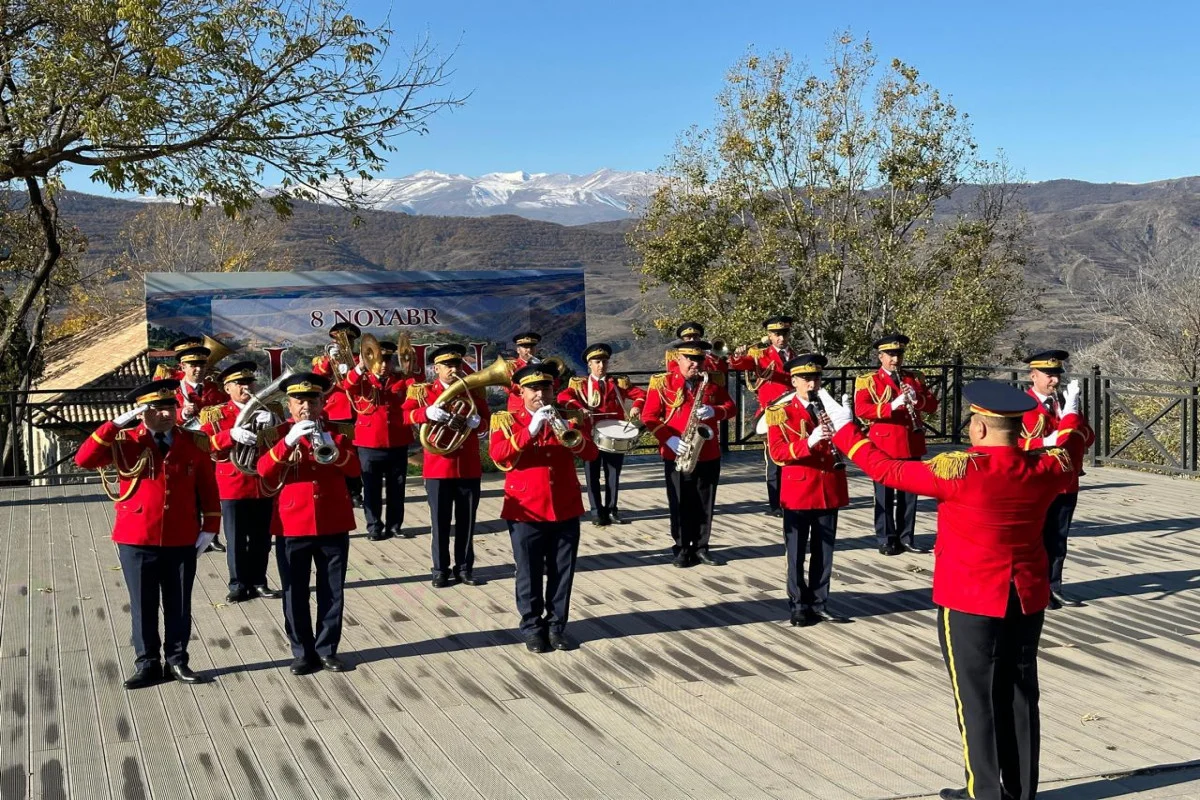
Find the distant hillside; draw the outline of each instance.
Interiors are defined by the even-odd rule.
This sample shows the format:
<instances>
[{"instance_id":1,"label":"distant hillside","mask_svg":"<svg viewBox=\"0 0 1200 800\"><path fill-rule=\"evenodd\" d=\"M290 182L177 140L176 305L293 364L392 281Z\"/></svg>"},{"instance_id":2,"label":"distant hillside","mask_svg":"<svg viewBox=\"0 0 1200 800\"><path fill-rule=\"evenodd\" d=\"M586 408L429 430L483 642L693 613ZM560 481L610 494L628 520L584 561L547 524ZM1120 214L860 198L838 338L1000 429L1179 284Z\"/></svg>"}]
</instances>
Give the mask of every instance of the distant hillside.
<instances>
[{"instance_id":1,"label":"distant hillside","mask_svg":"<svg viewBox=\"0 0 1200 800\"><path fill-rule=\"evenodd\" d=\"M633 342L630 333L638 300L637 277L630 270L631 254L623 241L631 220L600 222L571 227L514 216L462 217L413 216L394 212L364 212L361 226L352 226L350 214L330 207L298 206L287 233L293 257L303 268L320 270L495 269L526 267L583 266L588 270L589 337L607 339L621 347L631 347L637 362L624 367L654 368L660 351L659 342ZM1066 180L1027 185L1020 196L1033 224L1035 256L1026 273L1031 290L1043 292L1045 312L1020 318L1017 325L1036 343L1073 345L1091 340L1098 323L1092 308L1097 278L1132 269L1154 244L1169 241L1200 241L1200 181L1200 177L1139 185L1097 184ZM70 192L61 203L63 216L89 237L89 258L105 258L117 251L119 229L141 208L140 204ZM965 187L944 212L971 201L972 188Z\"/></svg>"}]
</instances>

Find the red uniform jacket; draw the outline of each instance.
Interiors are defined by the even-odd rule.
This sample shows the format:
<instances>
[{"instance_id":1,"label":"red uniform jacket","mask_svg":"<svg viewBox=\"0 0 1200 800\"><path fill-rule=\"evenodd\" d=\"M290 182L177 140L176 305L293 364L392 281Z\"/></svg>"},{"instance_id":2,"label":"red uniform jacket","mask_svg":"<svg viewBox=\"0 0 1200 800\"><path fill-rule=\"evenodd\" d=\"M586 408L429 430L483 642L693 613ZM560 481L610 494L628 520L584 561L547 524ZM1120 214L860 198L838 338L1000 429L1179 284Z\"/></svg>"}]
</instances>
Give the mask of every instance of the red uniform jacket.
<instances>
[{"instance_id":1,"label":"red uniform jacket","mask_svg":"<svg viewBox=\"0 0 1200 800\"><path fill-rule=\"evenodd\" d=\"M313 457L310 437L302 438L293 448L286 445L285 436L294 424L290 421L264 433L263 439L269 442L278 438L258 460L257 470L267 488L279 487L272 523L272 534L286 536L309 536L345 533L354 530L356 525L351 501L344 477L360 476L360 466L356 451L342 425L330 431L339 454L331 464L318 464Z\"/></svg>"},{"instance_id":2,"label":"red uniform jacket","mask_svg":"<svg viewBox=\"0 0 1200 800\"><path fill-rule=\"evenodd\" d=\"M201 415L206 421L211 414L215 417L201 426L201 431L209 437L210 446L216 465L216 477L221 500L255 499L269 496L264 490L258 477L246 475L238 470L230 459L230 453L237 444L230 433L240 411L238 406L231 400L223 406L211 408Z\"/></svg>"},{"instance_id":3,"label":"red uniform jacket","mask_svg":"<svg viewBox=\"0 0 1200 800\"><path fill-rule=\"evenodd\" d=\"M229 401L228 395L214 383L208 380L202 381L197 387L193 388L181 380L179 387L175 392L178 405L176 416L177 424L183 425L186 421L183 416L183 405L185 401L191 402L195 405L197 416L203 408L222 405Z\"/></svg>"},{"instance_id":4,"label":"red uniform jacket","mask_svg":"<svg viewBox=\"0 0 1200 800\"><path fill-rule=\"evenodd\" d=\"M220 499L205 439L176 427L172 435L172 444L165 458L161 455L151 432L140 422L135 428L123 430L110 421L102 424L78 449L75 460L84 469L98 469L113 466L128 476L119 477L120 497L115 503L115 522L112 534L113 541L120 544L151 546L194 546L200 533L217 533L220 525Z\"/></svg>"},{"instance_id":5,"label":"red uniform jacket","mask_svg":"<svg viewBox=\"0 0 1200 800\"><path fill-rule=\"evenodd\" d=\"M772 346L750 348L744 357L730 357L730 366L734 369L749 372L753 381L760 381L756 390L756 395L761 408L765 408L781 396L792 391L791 378L785 367L786 362L797 353L786 347L783 353Z\"/></svg>"},{"instance_id":6,"label":"red uniform jacket","mask_svg":"<svg viewBox=\"0 0 1200 800\"><path fill-rule=\"evenodd\" d=\"M1044 437L1057 430L1060 439L1073 431L1061 427L1062 419L1057 415L1062 413L1061 408L1056 408L1057 414L1051 414L1042 403L1041 398L1030 388L1026 393L1038 401L1039 406L1023 415L1022 423L1021 443L1024 450L1037 450L1045 447ZM1085 449L1091 446L1095 439L1095 434L1082 416L1080 415L1077 430L1082 435ZM1084 474L1081 468L1074 476L1070 484L1063 492L1076 494L1079 490L1079 476ZM1061 446L1060 442L1055 446Z\"/></svg>"},{"instance_id":7,"label":"red uniform jacket","mask_svg":"<svg viewBox=\"0 0 1200 800\"><path fill-rule=\"evenodd\" d=\"M1071 480L1083 456L1083 436L1067 435L1063 448L1027 453L1019 447L972 447L965 451L945 453L927 462L892 459L866 439L856 425L849 424L837 433L834 440L872 479L891 487L938 499L933 599L936 604L960 612L1004 618L1011 584L1015 585L1025 615L1044 610L1049 602L1048 561L1042 535L1045 513L1054 499ZM1074 415L1064 420L1068 427L1077 427Z\"/></svg>"},{"instance_id":8,"label":"red uniform jacket","mask_svg":"<svg viewBox=\"0 0 1200 800\"><path fill-rule=\"evenodd\" d=\"M564 521L580 517L584 512L580 485L576 472L574 456L588 462L597 459L599 452L586 430L573 420L567 419L568 428L583 430L584 436L578 448L570 450L560 443L548 424L544 425L535 437L530 435L528 428L532 414L523 407L515 413L499 412L491 419L489 454L498 467L506 471L505 493L501 516L504 520L528 522Z\"/></svg>"},{"instance_id":9,"label":"red uniform jacket","mask_svg":"<svg viewBox=\"0 0 1200 800\"><path fill-rule=\"evenodd\" d=\"M457 450L445 456L426 451L423 455L423 477L429 479L466 478L480 478L482 474L479 443L476 433L487 431L491 414L483 390L477 389L471 392L481 421L480 427L470 433L462 446ZM414 384L409 387L407 397L403 404L405 419L411 425L419 425L429 421L425 410L434 403L444 390L444 386L439 379L430 383Z\"/></svg>"},{"instance_id":10,"label":"red uniform jacket","mask_svg":"<svg viewBox=\"0 0 1200 800\"><path fill-rule=\"evenodd\" d=\"M676 455L666 443L673 436L678 436L686 426L695 400L693 392L679 373L661 373L652 377L642 415L644 424L660 443L660 455L664 460L675 461ZM718 432L719 421L732 417L736 412L736 407L724 387L713 384L711 380L704 389L702 401L714 409L714 416L700 423L713 429L713 436L703 443L698 460L702 462L720 458L721 453Z\"/></svg>"},{"instance_id":11,"label":"red uniform jacket","mask_svg":"<svg viewBox=\"0 0 1200 800\"><path fill-rule=\"evenodd\" d=\"M558 394L557 402L568 409L588 411L592 422L606 420L623 420L627 418L624 402L628 397L632 402L631 411L636 410L638 414L630 414L635 417L639 416L646 399L646 393L642 388L630 385L627 379L615 379L610 376L597 380L586 376L571 379L567 387Z\"/></svg>"},{"instance_id":12,"label":"red uniform jacket","mask_svg":"<svg viewBox=\"0 0 1200 800\"><path fill-rule=\"evenodd\" d=\"M834 452L830 441L822 441L811 450L806 439L820 423L811 415L805 402L796 397L785 405L777 407L767 412L768 431L767 442L770 459L783 467L780 500L784 508L795 510L824 510L841 508L849 504L847 477L844 469L835 469Z\"/></svg>"},{"instance_id":13,"label":"red uniform jacket","mask_svg":"<svg viewBox=\"0 0 1200 800\"><path fill-rule=\"evenodd\" d=\"M927 452L924 429L915 430L912 418L905 407L893 410L890 405L902 390L882 368L873 373L861 376L856 380L855 387L854 406L856 415L870 426L868 434L871 441L892 458L918 458ZM914 406L919 413L934 413L938 407L937 398L927 389L918 373L902 371L902 383L912 387L916 396Z\"/></svg>"},{"instance_id":14,"label":"red uniform jacket","mask_svg":"<svg viewBox=\"0 0 1200 800\"><path fill-rule=\"evenodd\" d=\"M333 388L326 396L324 406L324 412L330 420L338 422L346 422L354 420L354 412L345 385L346 376L342 376L336 362L325 355L314 358L312 362L312 371L316 374L323 376L332 382Z\"/></svg>"},{"instance_id":15,"label":"red uniform jacket","mask_svg":"<svg viewBox=\"0 0 1200 800\"><path fill-rule=\"evenodd\" d=\"M354 370L346 381L348 395L355 412L355 425L354 442L355 446L384 449L409 446L414 440L412 427L406 419L403 407L412 379L390 375L380 378L371 373L361 374Z\"/></svg>"}]
</instances>

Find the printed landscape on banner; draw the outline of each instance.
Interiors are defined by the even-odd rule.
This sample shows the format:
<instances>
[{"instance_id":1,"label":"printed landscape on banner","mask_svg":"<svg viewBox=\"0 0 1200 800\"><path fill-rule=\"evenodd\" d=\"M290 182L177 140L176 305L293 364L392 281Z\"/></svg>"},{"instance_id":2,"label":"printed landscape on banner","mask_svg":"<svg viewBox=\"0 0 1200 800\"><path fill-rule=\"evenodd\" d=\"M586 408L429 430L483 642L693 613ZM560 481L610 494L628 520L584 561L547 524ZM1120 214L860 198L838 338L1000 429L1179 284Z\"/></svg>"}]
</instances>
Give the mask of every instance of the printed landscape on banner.
<instances>
[{"instance_id":1,"label":"printed landscape on banner","mask_svg":"<svg viewBox=\"0 0 1200 800\"><path fill-rule=\"evenodd\" d=\"M382 340L395 340L402 332L410 337L423 368L426 348L452 342L467 345L469 364L485 364L502 352L511 352L513 335L530 329L542 333L541 352L561 356L567 364L580 369L579 354L586 345L585 281L583 269L411 272L282 272L223 274L152 273L145 280L148 337L151 350L167 348L171 342L186 335L207 334L277 375L283 368L303 369L330 344L329 328L346 320Z\"/></svg>"}]
</instances>

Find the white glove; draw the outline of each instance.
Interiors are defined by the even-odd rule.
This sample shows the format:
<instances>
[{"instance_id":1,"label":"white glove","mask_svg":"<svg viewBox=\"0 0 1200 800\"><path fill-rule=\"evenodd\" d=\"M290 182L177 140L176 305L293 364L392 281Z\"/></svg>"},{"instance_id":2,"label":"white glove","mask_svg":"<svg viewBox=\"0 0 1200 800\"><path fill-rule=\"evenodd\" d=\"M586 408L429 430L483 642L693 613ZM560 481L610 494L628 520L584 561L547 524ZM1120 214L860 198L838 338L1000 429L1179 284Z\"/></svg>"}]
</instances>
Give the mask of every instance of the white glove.
<instances>
[{"instance_id":1,"label":"white glove","mask_svg":"<svg viewBox=\"0 0 1200 800\"><path fill-rule=\"evenodd\" d=\"M195 403L190 402L185 402L183 406L182 415L183 419L190 419L196 416L197 411Z\"/></svg>"},{"instance_id":2,"label":"white glove","mask_svg":"<svg viewBox=\"0 0 1200 800\"><path fill-rule=\"evenodd\" d=\"M817 425L807 438L807 444L811 451L818 443L829 439L828 433L823 425Z\"/></svg>"},{"instance_id":3,"label":"white glove","mask_svg":"<svg viewBox=\"0 0 1200 800\"><path fill-rule=\"evenodd\" d=\"M1043 438L1043 447L1052 447L1057 444L1058 436L1058 432L1054 431Z\"/></svg>"},{"instance_id":4,"label":"white glove","mask_svg":"<svg viewBox=\"0 0 1200 800\"><path fill-rule=\"evenodd\" d=\"M285 444L289 447L293 447L303 438L310 435L316 429L317 425L315 421L311 420L302 420L293 425L285 437Z\"/></svg>"},{"instance_id":5,"label":"white glove","mask_svg":"<svg viewBox=\"0 0 1200 800\"><path fill-rule=\"evenodd\" d=\"M357 364L354 371L361 376L365 374L365 368L364 364L360 362L361 363ZM342 365L344 369L345 365Z\"/></svg>"},{"instance_id":6,"label":"white glove","mask_svg":"<svg viewBox=\"0 0 1200 800\"><path fill-rule=\"evenodd\" d=\"M141 404L132 409L121 414L113 419L114 424L123 428L137 421L142 413L149 407L145 404Z\"/></svg>"},{"instance_id":7,"label":"white glove","mask_svg":"<svg viewBox=\"0 0 1200 800\"><path fill-rule=\"evenodd\" d=\"M705 404L702 404L696 408L696 415L699 420L707 420L715 416L715 411L712 407Z\"/></svg>"},{"instance_id":8,"label":"white glove","mask_svg":"<svg viewBox=\"0 0 1200 800\"><path fill-rule=\"evenodd\" d=\"M847 408L851 408L851 396L848 394L843 394L840 401L843 406Z\"/></svg>"},{"instance_id":9,"label":"white glove","mask_svg":"<svg viewBox=\"0 0 1200 800\"><path fill-rule=\"evenodd\" d=\"M547 422L552 411L550 406L543 406L533 413L528 429L531 436L536 436Z\"/></svg>"},{"instance_id":10,"label":"white glove","mask_svg":"<svg viewBox=\"0 0 1200 800\"><path fill-rule=\"evenodd\" d=\"M481 416L476 413L472 413L467 419L467 424L469 428L473 430L478 428L481 423Z\"/></svg>"},{"instance_id":11,"label":"white glove","mask_svg":"<svg viewBox=\"0 0 1200 800\"><path fill-rule=\"evenodd\" d=\"M833 428L836 433L843 427L852 422L854 415L848 404L843 405L834 400L827 390L822 388L819 392L823 407L830 419Z\"/></svg>"},{"instance_id":12,"label":"white glove","mask_svg":"<svg viewBox=\"0 0 1200 800\"><path fill-rule=\"evenodd\" d=\"M672 436L666 441L666 446L671 449L674 453L678 454L682 443L680 437L676 436Z\"/></svg>"},{"instance_id":13,"label":"white glove","mask_svg":"<svg viewBox=\"0 0 1200 800\"><path fill-rule=\"evenodd\" d=\"M203 553L215 538L217 533L207 533L203 532L200 533L196 542L196 549L198 553Z\"/></svg>"},{"instance_id":14,"label":"white glove","mask_svg":"<svg viewBox=\"0 0 1200 800\"><path fill-rule=\"evenodd\" d=\"M340 354L340 348L338 345L334 344L328 348L328 353L331 358L337 358Z\"/></svg>"},{"instance_id":15,"label":"white glove","mask_svg":"<svg viewBox=\"0 0 1200 800\"><path fill-rule=\"evenodd\" d=\"M1078 380L1071 380L1064 393L1063 415L1079 413L1080 398L1081 388Z\"/></svg>"},{"instance_id":16,"label":"white glove","mask_svg":"<svg viewBox=\"0 0 1200 800\"><path fill-rule=\"evenodd\" d=\"M338 371L343 377L348 373L349 369L348 365L344 364L338 364Z\"/></svg>"},{"instance_id":17,"label":"white glove","mask_svg":"<svg viewBox=\"0 0 1200 800\"><path fill-rule=\"evenodd\" d=\"M255 445L257 442L257 436L255 432L242 428L233 428L230 432L231 438L240 444L247 445Z\"/></svg>"},{"instance_id":18,"label":"white glove","mask_svg":"<svg viewBox=\"0 0 1200 800\"><path fill-rule=\"evenodd\" d=\"M896 398L891 401L890 406L892 410L899 410L906 407L908 402L905 394L901 393Z\"/></svg>"},{"instance_id":19,"label":"white glove","mask_svg":"<svg viewBox=\"0 0 1200 800\"><path fill-rule=\"evenodd\" d=\"M254 413L254 420L257 424L264 425L268 425L272 423L274 415L270 412L265 410L261 410Z\"/></svg>"},{"instance_id":20,"label":"white glove","mask_svg":"<svg viewBox=\"0 0 1200 800\"><path fill-rule=\"evenodd\" d=\"M431 406L426 409L426 415L428 420L435 423L440 423L444 422L450 418L450 413L437 406Z\"/></svg>"}]
</instances>

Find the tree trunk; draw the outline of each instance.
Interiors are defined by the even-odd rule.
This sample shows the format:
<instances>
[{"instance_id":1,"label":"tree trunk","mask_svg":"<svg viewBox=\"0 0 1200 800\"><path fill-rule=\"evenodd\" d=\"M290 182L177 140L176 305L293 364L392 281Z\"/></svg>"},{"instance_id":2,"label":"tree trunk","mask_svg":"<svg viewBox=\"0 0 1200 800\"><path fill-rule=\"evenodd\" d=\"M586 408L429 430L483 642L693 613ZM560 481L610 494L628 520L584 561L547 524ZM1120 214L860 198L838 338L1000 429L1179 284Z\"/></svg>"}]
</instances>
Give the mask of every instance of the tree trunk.
<instances>
[{"instance_id":1,"label":"tree trunk","mask_svg":"<svg viewBox=\"0 0 1200 800\"><path fill-rule=\"evenodd\" d=\"M53 271L61 256L61 245L59 241L57 227L58 210L55 202L44 195L43 188L34 176L25 178L31 208L37 215L45 241L43 253L25 288L10 310L10 315L0 335L0 368L4 365L11 344L16 334L26 322L26 318L36 302L46 289ZM20 367L22 376L32 367L35 360L27 359ZM37 343L40 349L40 337ZM34 350L33 355L39 354Z\"/></svg>"}]
</instances>

